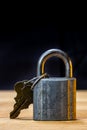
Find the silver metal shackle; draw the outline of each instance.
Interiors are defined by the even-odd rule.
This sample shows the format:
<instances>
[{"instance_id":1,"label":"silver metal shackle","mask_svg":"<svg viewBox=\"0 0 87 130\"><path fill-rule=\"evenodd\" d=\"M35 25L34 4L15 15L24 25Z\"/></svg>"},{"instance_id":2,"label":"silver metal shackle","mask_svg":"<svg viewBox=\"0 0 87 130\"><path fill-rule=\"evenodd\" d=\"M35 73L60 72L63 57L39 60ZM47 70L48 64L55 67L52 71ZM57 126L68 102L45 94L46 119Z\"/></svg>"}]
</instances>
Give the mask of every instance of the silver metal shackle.
<instances>
[{"instance_id":1,"label":"silver metal shackle","mask_svg":"<svg viewBox=\"0 0 87 130\"><path fill-rule=\"evenodd\" d=\"M45 72L44 68L46 61L50 58L54 56L58 57L58 58L62 59L65 65L65 77L72 78L73 74L72 73L72 63L70 57L63 51L59 49L51 49L46 51L40 56L37 66L37 76L39 76L45 73L44 70Z\"/></svg>"}]
</instances>

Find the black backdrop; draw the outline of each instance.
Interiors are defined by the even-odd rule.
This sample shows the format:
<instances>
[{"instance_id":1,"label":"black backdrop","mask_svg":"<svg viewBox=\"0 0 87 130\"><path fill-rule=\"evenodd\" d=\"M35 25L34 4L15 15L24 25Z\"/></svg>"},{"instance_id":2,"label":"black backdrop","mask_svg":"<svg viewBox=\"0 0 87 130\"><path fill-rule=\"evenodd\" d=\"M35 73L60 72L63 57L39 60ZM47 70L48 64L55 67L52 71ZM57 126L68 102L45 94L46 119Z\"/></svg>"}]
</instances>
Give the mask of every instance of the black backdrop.
<instances>
[{"instance_id":1,"label":"black backdrop","mask_svg":"<svg viewBox=\"0 0 87 130\"><path fill-rule=\"evenodd\" d=\"M31 30L23 32L24 31L19 32L15 31L12 31L0 32L0 89L13 89L13 86L16 81L24 80L25 79L29 79L36 75L37 65L38 60L41 54L45 51L49 49L56 48L60 49L66 52L70 57L72 61L73 65L73 74L77 79L77 89L87 89L87 46L86 48L87 40L87 32L82 30L78 32L77 31L71 32L59 31L57 25L58 24L50 23L45 26L41 25L38 25L32 26ZM46 70L49 74L51 76L64 76L64 66L61 60L59 59L53 58L55 59L50 59L48 63L46 65Z\"/></svg>"}]
</instances>

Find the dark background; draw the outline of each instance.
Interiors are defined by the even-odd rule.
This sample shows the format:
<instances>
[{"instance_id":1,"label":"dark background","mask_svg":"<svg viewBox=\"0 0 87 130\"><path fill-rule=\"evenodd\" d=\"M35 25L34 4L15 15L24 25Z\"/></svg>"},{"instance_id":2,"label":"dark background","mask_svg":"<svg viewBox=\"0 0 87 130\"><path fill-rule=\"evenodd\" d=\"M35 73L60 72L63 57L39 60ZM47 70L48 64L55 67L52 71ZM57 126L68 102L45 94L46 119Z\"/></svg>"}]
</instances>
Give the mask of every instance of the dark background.
<instances>
[{"instance_id":1,"label":"dark background","mask_svg":"<svg viewBox=\"0 0 87 130\"><path fill-rule=\"evenodd\" d=\"M21 80L33 78L31 77L36 76L37 70L37 63L40 56L43 52L49 49L56 48L60 49L64 51L68 54L72 61L73 65L73 74L77 79L77 89L87 89L87 46L86 48L87 40L87 32L83 30L85 29L85 27L81 27L78 31L65 31L59 30L57 23L51 22L50 22L45 25L41 24L42 25L38 24L32 25L29 31L4 31L0 32L0 89L13 89L14 83ZM60 59L56 58L52 59L50 59L46 64L46 72L48 72L50 76L64 76L64 65Z\"/></svg>"}]
</instances>

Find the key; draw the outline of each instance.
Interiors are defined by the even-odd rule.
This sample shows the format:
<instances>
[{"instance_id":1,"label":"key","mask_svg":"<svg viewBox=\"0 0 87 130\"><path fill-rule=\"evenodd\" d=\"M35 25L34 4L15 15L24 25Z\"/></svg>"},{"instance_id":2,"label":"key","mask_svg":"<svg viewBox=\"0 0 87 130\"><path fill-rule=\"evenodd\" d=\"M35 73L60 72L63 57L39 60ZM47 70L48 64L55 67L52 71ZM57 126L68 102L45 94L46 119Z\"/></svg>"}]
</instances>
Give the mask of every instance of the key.
<instances>
[{"instance_id":1,"label":"key","mask_svg":"<svg viewBox=\"0 0 87 130\"><path fill-rule=\"evenodd\" d=\"M46 73L38 77L36 77L28 81L28 80L21 81L16 83L14 86L16 93L17 91L17 96L15 98L16 103L14 104L14 108L12 112L10 112L10 118L13 119L17 117L20 113L22 109L25 109L29 107L29 105L33 103L33 89L35 86L40 80L41 79L49 75L46 74Z\"/></svg>"},{"instance_id":2,"label":"key","mask_svg":"<svg viewBox=\"0 0 87 130\"><path fill-rule=\"evenodd\" d=\"M36 77L28 81L28 80L23 80L23 81L16 82L16 84L14 85L14 88L17 93L17 96L14 98L16 102L16 103L14 104L14 110L10 113L10 117L11 119L16 118L20 114L20 110L24 109L24 107L27 108L28 106L27 104L29 104L29 103L26 103L24 107L23 106L21 106L21 104L18 103L22 102L23 105L23 101L21 101L22 100L22 98L24 96L24 99L26 95L25 96L23 95L23 92L22 89L24 86L28 86L30 89L31 86L36 79L38 79L38 77ZM33 103L33 96L31 97L32 100L31 103ZM28 92L29 96L31 95L29 94L30 92ZM18 105L20 109L18 109ZM33 92L31 91L31 93ZM25 93L25 91L24 92ZM30 99L30 97L29 98ZM28 102L28 101L27 101ZM18 109L18 110L17 109Z\"/></svg>"},{"instance_id":3,"label":"key","mask_svg":"<svg viewBox=\"0 0 87 130\"><path fill-rule=\"evenodd\" d=\"M17 96L14 98L16 102L14 105L14 109L10 114L10 118L12 119L17 117L20 113L20 109L23 109L22 105L24 101L22 89L23 88L25 84L23 84L27 82L27 80L25 81L21 81L17 82L14 86L15 91L17 92ZM31 86L31 83L30 84ZM23 98L23 99L22 100L22 98Z\"/></svg>"}]
</instances>

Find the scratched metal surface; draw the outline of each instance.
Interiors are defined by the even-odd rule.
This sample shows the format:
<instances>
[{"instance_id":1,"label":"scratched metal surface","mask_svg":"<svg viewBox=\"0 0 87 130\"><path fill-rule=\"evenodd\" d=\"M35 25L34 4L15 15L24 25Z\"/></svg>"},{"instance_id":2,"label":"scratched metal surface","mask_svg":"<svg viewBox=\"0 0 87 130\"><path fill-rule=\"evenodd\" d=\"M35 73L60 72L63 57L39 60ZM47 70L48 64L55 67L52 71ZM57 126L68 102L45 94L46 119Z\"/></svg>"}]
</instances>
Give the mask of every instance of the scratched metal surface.
<instances>
[{"instance_id":1,"label":"scratched metal surface","mask_svg":"<svg viewBox=\"0 0 87 130\"><path fill-rule=\"evenodd\" d=\"M76 93L76 79L74 78L46 78L44 79L43 79L35 86L34 91L34 97L33 102L34 106L33 108L34 110L33 109L34 115L34 120L72 120L76 118L76 95L75 97Z\"/></svg>"}]
</instances>

